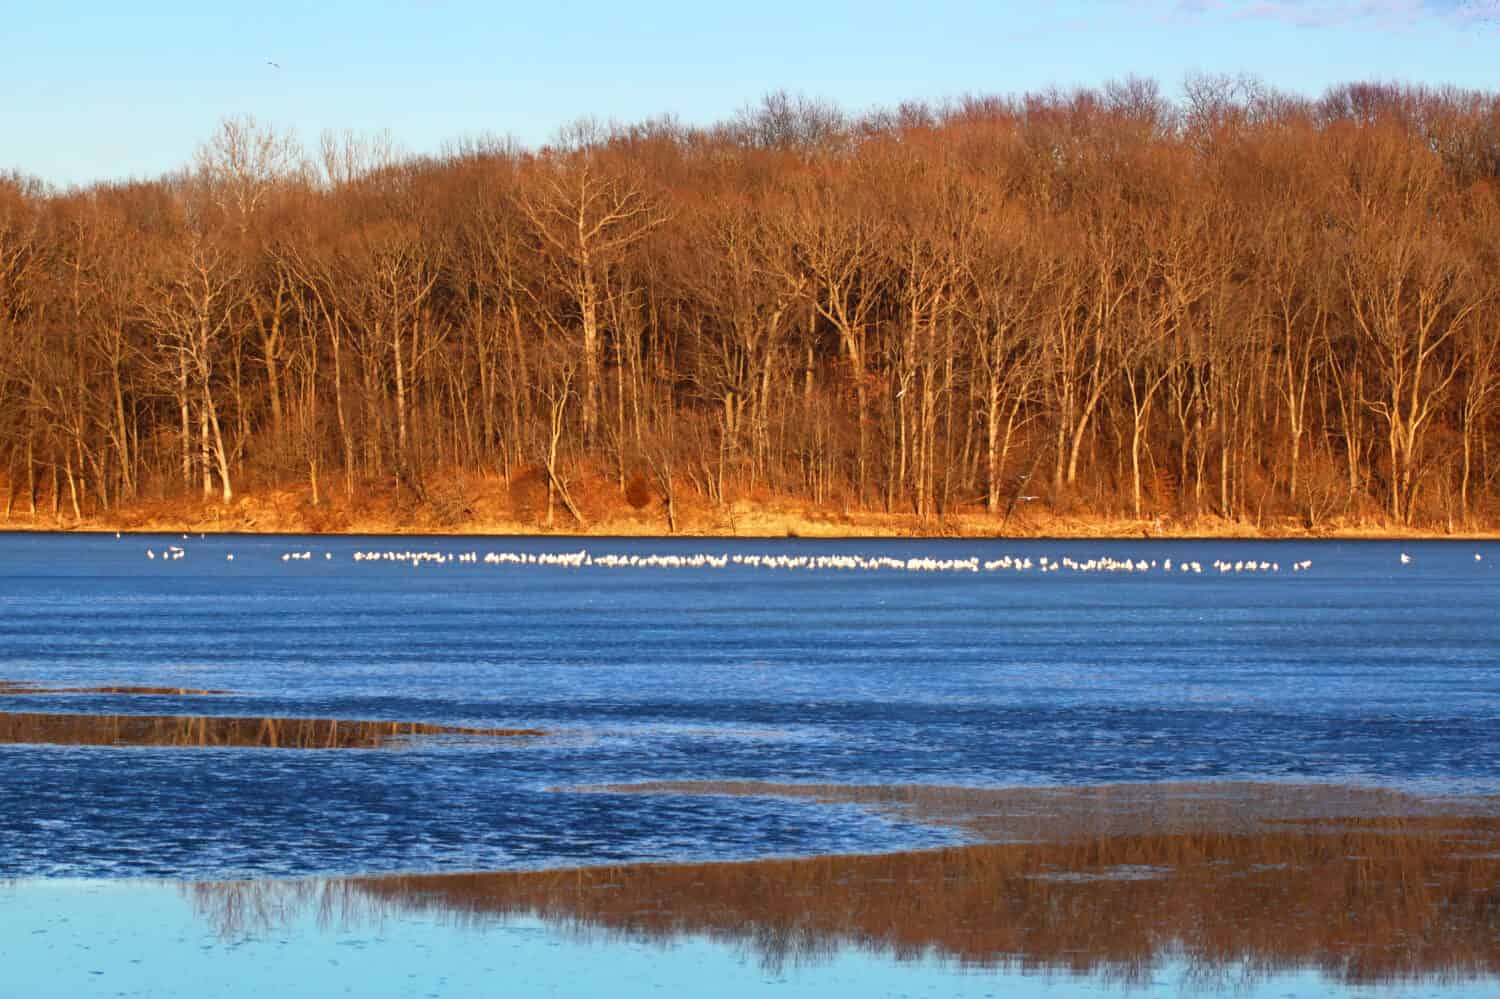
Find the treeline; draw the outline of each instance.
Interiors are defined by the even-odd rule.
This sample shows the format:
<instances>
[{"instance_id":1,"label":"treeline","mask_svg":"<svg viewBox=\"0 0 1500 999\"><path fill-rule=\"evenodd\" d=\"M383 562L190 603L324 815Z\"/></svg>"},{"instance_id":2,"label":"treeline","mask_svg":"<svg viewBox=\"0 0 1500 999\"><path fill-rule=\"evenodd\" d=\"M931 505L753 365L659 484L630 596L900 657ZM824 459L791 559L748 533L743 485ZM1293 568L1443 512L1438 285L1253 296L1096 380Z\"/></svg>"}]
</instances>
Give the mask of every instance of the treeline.
<instances>
[{"instance_id":1,"label":"treeline","mask_svg":"<svg viewBox=\"0 0 1500 999\"><path fill-rule=\"evenodd\" d=\"M1233 79L1199 78L1174 102L1137 78L1089 91L919 104L853 118L826 104L776 94L719 126L577 124L543 150L477 139L430 158L398 157L383 140L326 134L316 155L248 117L226 120L187 170L158 180L55 191L15 174L0 181L0 471L7 483L5 508L89 516L136 498L204 494L226 504L243 490L307 482L313 500L391 486L433 503L470 472L537 477L560 506L583 518L570 484L606 478L638 505L691 491L711 503L770 494L828 507L938 514L982 506L1003 517L1019 503L1111 515L1321 523L1336 516L1409 524L1496 523L1500 454L1492 453L1500 372L1500 95L1388 85L1350 84L1312 101Z\"/></svg>"}]
</instances>

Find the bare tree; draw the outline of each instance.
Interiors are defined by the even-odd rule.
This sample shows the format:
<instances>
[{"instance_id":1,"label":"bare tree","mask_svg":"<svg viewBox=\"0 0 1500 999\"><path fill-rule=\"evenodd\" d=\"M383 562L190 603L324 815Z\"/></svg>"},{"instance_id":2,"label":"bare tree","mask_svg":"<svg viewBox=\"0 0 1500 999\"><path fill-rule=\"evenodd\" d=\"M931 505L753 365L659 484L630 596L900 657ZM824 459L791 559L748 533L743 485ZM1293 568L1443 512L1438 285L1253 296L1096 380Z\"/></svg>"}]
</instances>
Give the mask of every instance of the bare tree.
<instances>
[{"instance_id":1,"label":"bare tree","mask_svg":"<svg viewBox=\"0 0 1500 999\"><path fill-rule=\"evenodd\" d=\"M603 362L601 312L607 295L602 273L620 254L666 220L666 213L638 182L606 172L596 161L593 152L587 150L568 156L547 157L537 162L520 197L520 206L551 262L557 282L566 289L576 310L583 360L580 394L582 405L582 432L588 442L597 439Z\"/></svg>"},{"instance_id":2,"label":"bare tree","mask_svg":"<svg viewBox=\"0 0 1500 999\"><path fill-rule=\"evenodd\" d=\"M174 383L180 415L184 473L189 476L194 463L192 413L198 415L199 466L205 495L211 491L214 473L218 476L222 500L227 504L233 500L229 451L225 444L218 398L225 342L232 333L232 317L242 300L241 273L235 263L202 232L191 228L181 234L181 243L163 248L140 305L144 319L159 333L163 350L159 370Z\"/></svg>"},{"instance_id":3,"label":"bare tree","mask_svg":"<svg viewBox=\"0 0 1500 999\"><path fill-rule=\"evenodd\" d=\"M1379 392L1365 401L1386 425L1389 462L1389 509L1394 520L1408 524L1423 470L1423 444L1428 427L1458 371L1460 354L1451 345L1480 302L1470 265L1444 235L1435 219L1455 206L1446 204L1435 162L1427 155L1410 155L1400 137L1378 135L1347 152L1348 179L1342 192L1343 227L1341 270L1352 325L1366 344Z\"/></svg>"}]
</instances>

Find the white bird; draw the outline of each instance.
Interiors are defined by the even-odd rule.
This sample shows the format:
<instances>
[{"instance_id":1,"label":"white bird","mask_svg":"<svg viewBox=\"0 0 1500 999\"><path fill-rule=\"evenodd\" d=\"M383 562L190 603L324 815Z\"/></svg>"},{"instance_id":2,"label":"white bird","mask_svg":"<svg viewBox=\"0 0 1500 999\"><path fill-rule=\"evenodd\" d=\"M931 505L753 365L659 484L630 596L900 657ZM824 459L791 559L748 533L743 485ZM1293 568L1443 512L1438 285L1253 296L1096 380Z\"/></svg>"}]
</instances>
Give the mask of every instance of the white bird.
<instances>
[{"instance_id":1,"label":"white bird","mask_svg":"<svg viewBox=\"0 0 1500 999\"><path fill-rule=\"evenodd\" d=\"M1408 554L1404 552L1400 554L1400 561L1402 565L1408 564L1412 561L1412 557Z\"/></svg>"},{"instance_id":2,"label":"white bird","mask_svg":"<svg viewBox=\"0 0 1500 999\"><path fill-rule=\"evenodd\" d=\"M226 561L234 561L234 554L229 552L226 556Z\"/></svg>"},{"instance_id":3,"label":"white bird","mask_svg":"<svg viewBox=\"0 0 1500 999\"><path fill-rule=\"evenodd\" d=\"M1474 553L1474 560L1477 562L1482 560L1482 555L1479 553Z\"/></svg>"}]
</instances>

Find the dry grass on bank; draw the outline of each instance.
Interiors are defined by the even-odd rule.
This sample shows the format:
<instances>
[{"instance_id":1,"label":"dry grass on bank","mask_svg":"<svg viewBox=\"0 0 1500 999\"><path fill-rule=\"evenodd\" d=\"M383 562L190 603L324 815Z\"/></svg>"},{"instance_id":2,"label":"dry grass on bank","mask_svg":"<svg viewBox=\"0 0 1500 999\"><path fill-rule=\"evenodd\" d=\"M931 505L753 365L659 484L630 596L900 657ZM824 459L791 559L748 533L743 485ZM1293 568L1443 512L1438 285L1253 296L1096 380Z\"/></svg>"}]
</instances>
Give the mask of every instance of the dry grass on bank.
<instances>
[{"instance_id":1,"label":"dry grass on bank","mask_svg":"<svg viewBox=\"0 0 1500 999\"><path fill-rule=\"evenodd\" d=\"M1293 518L1267 518L1261 522L1231 521L1213 516L1132 518L1081 512L1059 513L1039 503L1019 505L1002 516L973 505L926 518L907 513L822 506L766 492L717 504L696 492L679 488L670 525L665 500L653 490L638 507L613 477L585 476L570 484L570 494L583 518L579 521L558 501L548 522L544 480L534 469L511 477L466 475L429 483L422 498L391 481L361 484L349 495L335 482L323 484L316 504L308 484L248 486L230 505L198 496L142 499L76 519L66 503L53 515L50 502L40 503L34 515L20 502L0 522L0 530L31 531L221 532L279 534L393 534L748 537L1041 538L1500 538L1500 532L1488 525L1449 530L1431 526L1405 527L1371 517L1330 518L1312 530Z\"/></svg>"}]
</instances>

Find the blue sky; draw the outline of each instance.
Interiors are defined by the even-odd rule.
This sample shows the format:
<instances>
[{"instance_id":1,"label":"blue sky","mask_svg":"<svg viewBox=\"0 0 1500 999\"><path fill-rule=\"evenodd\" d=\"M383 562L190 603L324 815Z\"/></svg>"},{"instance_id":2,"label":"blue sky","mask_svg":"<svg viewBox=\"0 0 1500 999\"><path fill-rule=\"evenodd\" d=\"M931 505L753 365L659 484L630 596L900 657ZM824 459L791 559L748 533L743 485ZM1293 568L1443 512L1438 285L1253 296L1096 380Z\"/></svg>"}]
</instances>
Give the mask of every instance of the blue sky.
<instances>
[{"instance_id":1,"label":"blue sky","mask_svg":"<svg viewBox=\"0 0 1500 999\"><path fill-rule=\"evenodd\" d=\"M265 123L296 129L311 146L322 129L388 130L410 152L437 152L446 140L483 133L509 135L534 146L579 116L633 120L669 112L692 124L722 119L772 89L831 99L854 111L909 99L1093 84L1131 73L1156 77L1173 93L1188 72L1252 73L1284 89L1316 94L1331 83L1360 79L1393 79L1495 89L1500 80L1500 0L1072 0L1055 4L917 0L760 0L752 4L554 0L515 6L470 0L408 0L397 2L97 2L0 0L0 169L18 169L59 185L159 173L184 165L223 116L249 112Z\"/></svg>"}]
</instances>

